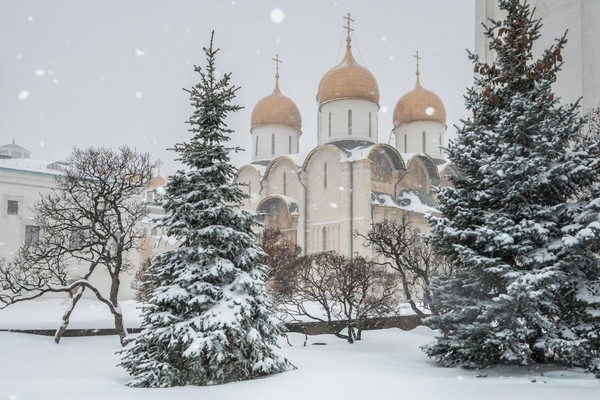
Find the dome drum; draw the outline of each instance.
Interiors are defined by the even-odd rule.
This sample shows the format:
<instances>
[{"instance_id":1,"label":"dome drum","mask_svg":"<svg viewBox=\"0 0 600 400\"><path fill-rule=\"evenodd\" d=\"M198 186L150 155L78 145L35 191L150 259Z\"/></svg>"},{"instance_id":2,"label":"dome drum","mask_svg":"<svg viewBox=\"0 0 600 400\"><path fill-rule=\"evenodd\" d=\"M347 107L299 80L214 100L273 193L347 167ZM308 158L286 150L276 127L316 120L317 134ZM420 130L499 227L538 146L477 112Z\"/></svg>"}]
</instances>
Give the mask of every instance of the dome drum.
<instances>
[{"instance_id":1,"label":"dome drum","mask_svg":"<svg viewBox=\"0 0 600 400\"><path fill-rule=\"evenodd\" d=\"M319 145L336 141L357 140L375 143L378 141L378 105L372 102L360 99L343 99L329 102L322 105L319 112L318 119L318 136L317 141Z\"/></svg>"}]
</instances>

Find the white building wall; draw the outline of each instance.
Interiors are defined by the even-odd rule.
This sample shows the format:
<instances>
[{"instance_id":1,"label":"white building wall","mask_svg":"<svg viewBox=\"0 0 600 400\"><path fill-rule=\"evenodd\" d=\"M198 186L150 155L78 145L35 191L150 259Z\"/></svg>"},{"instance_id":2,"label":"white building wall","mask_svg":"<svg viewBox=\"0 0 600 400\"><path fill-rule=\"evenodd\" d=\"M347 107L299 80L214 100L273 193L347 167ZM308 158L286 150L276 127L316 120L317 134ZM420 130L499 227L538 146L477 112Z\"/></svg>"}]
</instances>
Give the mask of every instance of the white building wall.
<instances>
[{"instance_id":1,"label":"white building wall","mask_svg":"<svg viewBox=\"0 0 600 400\"><path fill-rule=\"evenodd\" d=\"M434 122L412 122L414 123L404 124L394 128L394 133L396 140L396 148L399 153L425 153L429 155L433 158L444 158L443 150L442 148L445 138L444 138L446 126L442 124Z\"/></svg>"},{"instance_id":2,"label":"white building wall","mask_svg":"<svg viewBox=\"0 0 600 400\"><path fill-rule=\"evenodd\" d=\"M378 143L378 110L379 106L375 103L369 101L357 99L343 99L329 102L321 105L318 117L318 130L317 137L319 145L342 140L362 140L374 143ZM349 120L349 110L352 114Z\"/></svg>"},{"instance_id":3,"label":"white building wall","mask_svg":"<svg viewBox=\"0 0 600 400\"><path fill-rule=\"evenodd\" d=\"M298 178L297 169L291 160L287 159L282 159L274 165L270 167L267 179L264 183L262 199L273 194L278 194L293 198L297 201L299 183Z\"/></svg>"},{"instance_id":4,"label":"white building wall","mask_svg":"<svg viewBox=\"0 0 600 400\"><path fill-rule=\"evenodd\" d=\"M252 161L270 160L280 155L295 154L299 152L299 139L301 132L291 127L280 125L268 125L255 127L251 129L252 139Z\"/></svg>"},{"instance_id":5,"label":"white building wall","mask_svg":"<svg viewBox=\"0 0 600 400\"><path fill-rule=\"evenodd\" d=\"M54 174L50 173L44 173L43 170L35 171L35 167L28 171L8 168L4 168L0 163L0 199L1 203L0 218L0 258L10 259L17 255L19 248L24 244L25 236L25 225L33 225L33 213L32 209L36 201L40 199L40 194L48 192L54 185ZM14 200L18 201L18 215L8 215L8 200Z\"/></svg>"}]
</instances>

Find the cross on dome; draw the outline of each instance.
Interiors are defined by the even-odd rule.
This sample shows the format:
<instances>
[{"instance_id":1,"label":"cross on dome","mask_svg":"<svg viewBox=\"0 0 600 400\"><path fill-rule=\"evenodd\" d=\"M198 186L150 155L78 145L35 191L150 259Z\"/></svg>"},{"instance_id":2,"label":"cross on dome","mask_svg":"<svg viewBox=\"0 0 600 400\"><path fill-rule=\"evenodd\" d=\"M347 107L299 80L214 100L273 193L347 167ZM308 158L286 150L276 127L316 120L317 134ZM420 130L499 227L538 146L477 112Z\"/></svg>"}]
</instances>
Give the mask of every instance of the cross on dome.
<instances>
[{"instance_id":1,"label":"cross on dome","mask_svg":"<svg viewBox=\"0 0 600 400\"><path fill-rule=\"evenodd\" d=\"M278 81L279 78L279 66L283 61L280 59L278 54L276 54L276 57L272 59L276 64L276 74L275 76Z\"/></svg>"},{"instance_id":2,"label":"cross on dome","mask_svg":"<svg viewBox=\"0 0 600 400\"><path fill-rule=\"evenodd\" d=\"M419 53L417 49L415 56L414 54L413 57L415 57L416 61L416 74L418 75L420 74L419 67L419 63L421 59L421 56L420 58Z\"/></svg>"},{"instance_id":3,"label":"cross on dome","mask_svg":"<svg viewBox=\"0 0 600 400\"><path fill-rule=\"evenodd\" d=\"M164 165L165 164L161 161L163 160L158 159L155 163L155 167L157 168L157 176L160 176L160 170L162 165Z\"/></svg>"},{"instance_id":4,"label":"cross on dome","mask_svg":"<svg viewBox=\"0 0 600 400\"><path fill-rule=\"evenodd\" d=\"M348 48L350 47L351 39L350 34L353 30L350 25L351 25L351 22L355 22L355 20L351 18L351 14L349 12L346 17L345 15L343 18L346 19L346 25L344 26L344 30L345 28L347 32L347 40L346 38Z\"/></svg>"}]
</instances>

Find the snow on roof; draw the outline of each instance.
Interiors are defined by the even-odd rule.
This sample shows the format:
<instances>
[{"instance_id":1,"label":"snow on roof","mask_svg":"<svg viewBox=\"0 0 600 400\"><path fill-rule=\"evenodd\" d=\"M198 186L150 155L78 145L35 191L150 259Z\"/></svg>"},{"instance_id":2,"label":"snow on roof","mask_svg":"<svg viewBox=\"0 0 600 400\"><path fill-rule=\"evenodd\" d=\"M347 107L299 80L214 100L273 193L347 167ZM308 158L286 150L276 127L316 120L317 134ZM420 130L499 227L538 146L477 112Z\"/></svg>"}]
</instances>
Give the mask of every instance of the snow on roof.
<instances>
[{"instance_id":1,"label":"snow on roof","mask_svg":"<svg viewBox=\"0 0 600 400\"><path fill-rule=\"evenodd\" d=\"M48 168L52 165L57 163L49 163L44 161L25 159L16 159L12 158L10 159L0 159L0 168L4 168L23 172L36 173L55 175L59 175L61 172L56 169Z\"/></svg>"},{"instance_id":2,"label":"snow on roof","mask_svg":"<svg viewBox=\"0 0 600 400\"><path fill-rule=\"evenodd\" d=\"M372 192L372 204L381 206L392 207L423 214L432 213L440 213L434 206L434 203L430 196L425 193L415 190L407 190L400 193L397 199L394 199L392 195L384 193Z\"/></svg>"}]
</instances>

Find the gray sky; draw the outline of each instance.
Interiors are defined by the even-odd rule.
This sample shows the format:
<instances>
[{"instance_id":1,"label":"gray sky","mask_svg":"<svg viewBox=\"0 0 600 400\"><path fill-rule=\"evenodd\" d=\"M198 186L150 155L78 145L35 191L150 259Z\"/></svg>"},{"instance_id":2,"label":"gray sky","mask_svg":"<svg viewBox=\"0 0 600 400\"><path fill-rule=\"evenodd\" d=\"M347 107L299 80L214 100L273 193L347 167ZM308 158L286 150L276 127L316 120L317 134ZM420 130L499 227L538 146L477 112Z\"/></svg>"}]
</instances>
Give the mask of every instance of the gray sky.
<instances>
[{"instance_id":1,"label":"gray sky","mask_svg":"<svg viewBox=\"0 0 600 400\"><path fill-rule=\"evenodd\" d=\"M379 140L387 143L392 127L392 112L397 100L414 86L415 50L421 55L422 84L442 97L447 110L449 136L454 133L453 125L466 116L463 103L465 88L471 84L472 70L465 49L472 49L474 41L474 2L470 0L388 0L364 1L186 0L171 1L115 0L0 0L0 145L13 141L33 152L32 159L51 161L63 160L73 147L130 145L164 161L162 176L175 172L174 153L165 149L190 138L185 123L192 111L183 88L192 86L197 80L192 65L204 63L202 48L208 44L211 29L215 30L215 43L221 50L216 63L221 71L232 72L233 83L241 86L236 102L246 108L230 118L230 125L236 132L232 143L250 150L250 114L257 101L272 92L274 82L274 63L271 59L278 53L282 61L280 89L298 105L303 119L301 152L316 145L317 88L321 77L341 60L345 43L344 16L349 11L354 19L353 52L357 61L374 73L380 88ZM231 157L237 166L250 162L250 151Z\"/></svg>"}]
</instances>

